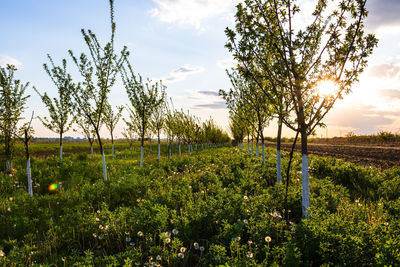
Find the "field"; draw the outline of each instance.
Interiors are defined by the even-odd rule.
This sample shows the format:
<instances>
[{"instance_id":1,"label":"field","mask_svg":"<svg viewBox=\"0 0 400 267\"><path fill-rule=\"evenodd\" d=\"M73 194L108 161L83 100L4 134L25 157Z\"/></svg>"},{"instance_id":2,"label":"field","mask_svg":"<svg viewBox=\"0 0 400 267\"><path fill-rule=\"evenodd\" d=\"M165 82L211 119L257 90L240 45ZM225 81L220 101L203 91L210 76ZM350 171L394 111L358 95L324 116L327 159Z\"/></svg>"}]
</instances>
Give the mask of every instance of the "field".
<instances>
[{"instance_id":1,"label":"field","mask_svg":"<svg viewBox=\"0 0 400 267\"><path fill-rule=\"evenodd\" d=\"M152 155L148 157L150 150L146 145L144 167L139 169L139 154L137 144L131 152L126 144L120 144L115 160L110 157L109 148L107 158L109 181L103 182L101 158L98 154L91 160L88 144L65 144L65 151L76 152L82 148L85 152L65 154L62 166L60 165L55 144L53 156L38 151L53 151L52 144L32 144L32 151L40 156L32 158L32 175L34 182L34 198L27 194L25 162L22 158L15 161L13 175L0 174L0 249L5 254L0 259L0 266L31 266L38 263L47 266L213 266L217 265L234 266L278 265L296 266L305 265L351 265L355 266L398 265L400 261L400 166L381 171L373 166L367 168L338 159L310 155L310 188L311 204L309 221L301 218L301 157L295 154L287 200L285 206L285 185L276 183L276 158L274 149L268 148L266 165L262 167L260 158L252 157L245 150L229 147L212 148L187 154L187 148L183 147L181 157L177 155L176 145L171 161L167 159L164 145L164 156L159 163L156 159L156 145L152 149ZM282 166L286 169L288 156L284 152ZM58 184L57 190L49 191L50 184Z\"/></svg>"}]
</instances>

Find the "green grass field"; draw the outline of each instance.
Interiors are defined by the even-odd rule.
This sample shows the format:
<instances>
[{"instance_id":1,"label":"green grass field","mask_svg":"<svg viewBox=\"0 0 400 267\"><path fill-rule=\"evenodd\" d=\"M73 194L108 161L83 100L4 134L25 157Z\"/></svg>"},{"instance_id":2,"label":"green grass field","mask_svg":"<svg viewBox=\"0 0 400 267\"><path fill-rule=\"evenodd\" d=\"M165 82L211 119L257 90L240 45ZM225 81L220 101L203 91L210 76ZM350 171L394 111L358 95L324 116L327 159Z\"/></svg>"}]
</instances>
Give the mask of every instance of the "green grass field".
<instances>
[{"instance_id":1,"label":"green grass field","mask_svg":"<svg viewBox=\"0 0 400 267\"><path fill-rule=\"evenodd\" d=\"M245 151L230 147L204 149L187 156L187 148L183 147L179 158L175 145L173 158L168 161L165 145L161 162L157 161L157 146L153 146L151 155L147 145L143 169L139 169L139 152L137 144L130 152L127 144L117 144L128 149L116 151L116 159L107 154L108 182L103 182L101 158L98 154L91 160L88 144L70 144L64 146L65 151L86 148L87 152L65 154L60 166L56 144L34 144L31 151L55 151L54 156L32 157L33 199L28 195L24 158L17 158L14 163L14 174L10 176L0 173L0 249L5 254L0 259L0 266L31 266L37 264L48 266L203 266L241 266L272 265L302 266L335 265L366 266L400 265L400 166L381 172L373 168L366 168L335 159L310 156L310 184L311 204L309 221L301 218L301 157L295 154L286 208L284 204L285 185L276 183L275 151L268 148L266 166L261 166L261 158L252 157ZM287 164L287 154L283 154L283 171ZM58 184L57 190L49 191L50 184ZM287 222L284 217L286 209L289 215Z\"/></svg>"}]
</instances>

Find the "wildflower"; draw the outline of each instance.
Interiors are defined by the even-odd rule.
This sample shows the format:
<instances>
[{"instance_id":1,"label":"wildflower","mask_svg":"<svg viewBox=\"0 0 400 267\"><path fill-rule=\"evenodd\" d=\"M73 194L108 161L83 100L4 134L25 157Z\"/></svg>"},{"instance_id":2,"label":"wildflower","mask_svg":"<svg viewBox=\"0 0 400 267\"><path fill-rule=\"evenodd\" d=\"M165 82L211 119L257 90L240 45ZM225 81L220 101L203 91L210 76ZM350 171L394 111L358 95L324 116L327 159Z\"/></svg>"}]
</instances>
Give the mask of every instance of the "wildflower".
<instances>
[{"instance_id":1,"label":"wildflower","mask_svg":"<svg viewBox=\"0 0 400 267\"><path fill-rule=\"evenodd\" d=\"M247 221L249 220L245 219L242 221L246 224L249 222Z\"/></svg>"},{"instance_id":2,"label":"wildflower","mask_svg":"<svg viewBox=\"0 0 400 267\"><path fill-rule=\"evenodd\" d=\"M109 226L107 225L103 228L107 231L109 228Z\"/></svg>"},{"instance_id":3,"label":"wildflower","mask_svg":"<svg viewBox=\"0 0 400 267\"><path fill-rule=\"evenodd\" d=\"M98 234L94 233L92 234L95 239L97 236L97 235Z\"/></svg>"},{"instance_id":4,"label":"wildflower","mask_svg":"<svg viewBox=\"0 0 400 267\"><path fill-rule=\"evenodd\" d=\"M206 249L202 246L199 247L201 248L199 248L201 252L202 252Z\"/></svg>"},{"instance_id":5,"label":"wildflower","mask_svg":"<svg viewBox=\"0 0 400 267\"><path fill-rule=\"evenodd\" d=\"M161 261L162 259L163 258L159 255L157 255L156 259L157 261Z\"/></svg>"},{"instance_id":6,"label":"wildflower","mask_svg":"<svg viewBox=\"0 0 400 267\"><path fill-rule=\"evenodd\" d=\"M252 240L248 240L248 244L250 245L254 242Z\"/></svg>"},{"instance_id":7,"label":"wildflower","mask_svg":"<svg viewBox=\"0 0 400 267\"><path fill-rule=\"evenodd\" d=\"M243 196L244 200L248 200L248 196L244 196L244 198Z\"/></svg>"},{"instance_id":8,"label":"wildflower","mask_svg":"<svg viewBox=\"0 0 400 267\"><path fill-rule=\"evenodd\" d=\"M125 232L126 235L130 235L130 233L129 232Z\"/></svg>"},{"instance_id":9,"label":"wildflower","mask_svg":"<svg viewBox=\"0 0 400 267\"><path fill-rule=\"evenodd\" d=\"M126 242L130 242L131 240L131 238L130 237L126 237Z\"/></svg>"},{"instance_id":10,"label":"wildflower","mask_svg":"<svg viewBox=\"0 0 400 267\"><path fill-rule=\"evenodd\" d=\"M100 234L98 237L99 240L102 240L103 238Z\"/></svg>"},{"instance_id":11,"label":"wildflower","mask_svg":"<svg viewBox=\"0 0 400 267\"><path fill-rule=\"evenodd\" d=\"M180 250L181 253L183 253L187 250L186 249L185 247L181 247Z\"/></svg>"},{"instance_id":12,"label":"wildflower","mask_svg":"<svg viewBox=\"0 0 400 267\"><path fill-rule=\"evenodd\" d=\"M140 237L144 236L143 235L143 232L140 231L136 234Z\"/></svg>"},{"instance_id":13,"label":"wildflower","mask_svg":"<svg viewBox=\"0 0 400 267\"><path fill-rule=\"evenodd\" d=\"M100 218L96 217L95 220L97 222L101 221L100 220Z\"/></svg>"},{"instance_id":14,"label":"wildflower","mask_svg":"<svg viewBox=\"0 0 400 267\"><path fill-rule=\"evenodd\" d=\"M9 211L10 213L11 209L10 206L9 208L8 206L7 211Z\"/></svg>"},{"instance_id":15,"label":"wildflower","mask_svg":"<svg viewBox=\"0 0 400 267\"><path fill-rule=\"evenodd\" d=\"M100 210L97 210L97 214L100 214Z\"/></svg>"},{"instance_id":16,"label":"wildflower","mask_svg":"<svg viewBox=\"0 0 400 267\"><path fill-rule=\"evenodd\" d=\"M130 246L134 246L136 244L134 242L130 242L129 244Z\"/></svg>"},{"instance_id":17,"label":"wildflower","mask_svg":"<svg viewBox=\"0 0 400 267\"><path fill-rule=\"evenodd\" d=\"M13 201L13 197L9 197L9 201Z\"/></svg>"},{"instance_id":18,"label":"wildflower","mask_svg":"<svg viewBox=\"0 0 400 267\"><path fill-rule=\"evenodd\" d=\"M149 261L152 261L154 259L152 258L154 257L150 256L148 257Z\"/></svg>"},{"instance_id":19,"label":"wildflower","mask_svg":"<svg viewBox=\"0 0 400 267\"><path fill-rule=\"evenodd\" d=\"M253 258L253 253L249 251L248 253L247 251L247 257L249 258Z\"/></svg>"},{"instance_id":20,"label":"wildflower","mask_svg":"<svg viewBox=\"0 0 400 267\"><path fill-rule=\"evenodd\" d=\"M384 225L387 226L390 224L387 222L385 222Z\"/></svg>"},{"instance_id":21,"label":"wildflower","mask_svg":"<svg viewBox=\"0 0 400 267\"><path fill-rule=\"evenodd\" d=\"M103 230L105 228L101 225L99 225L99 229Z\"/></svg>"},{"instance_id":22,"label":"wildflower","mask_svg":"<svg viewBox=\"0 0 400 267\"><path fill-rule=\"evenodd\" d=\"M178 253L178 257L182 259L184 258L184 254L182 253Z\"/></svg>"},{"instance_id":23,"label":"wildflower","mask_svg":"<svg viewBox=\"0 0 400 267\"><path fill-rule=\"evenodd\" d=\"M272 240L270 236L266 236L265 239L265 241L268 243L272 241L270 240Z\"/></svg>"},{"instance_id":24,"label":"wildflower","mask_svg":"<svg viewBox=\"0 0 400 267\"><path fill-rule=\"evenodd\" d=\"M180 232L176 229L173 229L172 232L175 236L176 235Z\"/></svg>"},{"instance_id":25,"label":"wildflower","mask_svg":"<svg viewBox=\"0 0 400 267\"><path fill-rule=\"evenodd\" d=\"M0 257L5 257L5 253L1 250L0 251Z\"/></svg>"},{"instance_id":26,"label":"wildflower","mask_svg":"<svg viewBox=\"0 0 400 267\"><path fill-rule=\"evenodd\" d=\"M238 219L237 222L240 223L241 221L241 219Z\"/></svg>"},{"instance_id":27,"label":"wildflower","mask_svg":"<svg viewBox=\"0 0 400 267\"><path fill-rule=\"evenodd\" d=\"M199 244L197 242L193 242L195 243L193 244L195 249L197 249L195 250L199 249Z\"/></svg>"},{"instance_id":28,"label":"wildflower","mask_svg":"<svg viewBox=\"0 0 400 267\"><path fill-rule=\"evenodd\" d=\"M139 197L136 201L139 203L141 200Z\"/></svg>"},{"instance_id":29,"label":"wildflower","mask_svg":"<svg viewBox=\"0 0 400 267\"><path fill-rule=\"evenodd\" d=\"M237 241L240 241L241 239L239 235L237 238Z\"/></svg>"},{"instance_id":30,"label":"wildflower","mask_svg":"<svg viewBox=\"0 0 400 267\"><path fill-rule=\"evenodd\" d=\"M171 239L170 238L166 238L165 241L166 243L170 243L171 241Z\"/></svg>"}]
</instances>

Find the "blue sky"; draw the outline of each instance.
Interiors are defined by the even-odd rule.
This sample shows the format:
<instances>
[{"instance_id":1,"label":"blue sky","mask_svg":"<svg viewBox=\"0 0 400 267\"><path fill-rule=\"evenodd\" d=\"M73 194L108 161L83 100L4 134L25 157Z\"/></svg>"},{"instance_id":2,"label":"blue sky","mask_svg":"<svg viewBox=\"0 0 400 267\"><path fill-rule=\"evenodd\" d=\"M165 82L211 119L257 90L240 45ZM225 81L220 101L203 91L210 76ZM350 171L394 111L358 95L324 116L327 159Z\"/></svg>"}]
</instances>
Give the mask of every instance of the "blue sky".
<instances>
[{"instance_id":1,"label":"blue sky","mask_svg":"<svg viewBox=\"0 0 400 267\"><path fill-rule=\"evenodd\" d=\"M167 94L174 99L176 107L187 109L204 119L211 116L226 129L228 111L223 108L222 100L214 94L220 89L228 89L230 85L224 70L232 64L231 56L224 46L226 39L224 32L225 26L233 26L234 5L239 1L227 0L116 0L115 11L117 26L116 42L119 47L127 45L131 51L131 61L136 71L146 78L163 79L168 87ZM80 32L81 28L92 29L103 43L109 39L109 9L107 0L0 0L0 21L1 29L0 52L0 64L13 63L20 67L16 75L23 81L28 81L42 92L55 96L57 91L42 68L42 64L47 62L46 53L50 53L57 63L63 58L70 60L67 51L71 48L76 54L87 51ZM372 133L381 130L399 131L400 127L400 18L400 0L370 0L368 4L370 15L367 24L367 31L376 33L381 42L370 60L370 64L351 94L338 103L326 119L329 136L338 135L351 131L358 133ZM43 116L47 114L44 106L30 86L27 114L34 110L36 115ZM128 103L124 88L119 83L112 89L111 104L118 105ZM37 136L57 136L45 129L37 119L34 123ZM305 10L316 0L300 0L300 5ZM69 71L79 80L75 67L70 62ZM275 127L271 126L266 131L267 135L275 136ZM318 135L326 135L326 130L319 130ZM289 137L292 133L287 130L283 133ZM122 130L122 121L116 131ZM68 135L76 135L71 131Z\"/></svg>"}]
</instances>

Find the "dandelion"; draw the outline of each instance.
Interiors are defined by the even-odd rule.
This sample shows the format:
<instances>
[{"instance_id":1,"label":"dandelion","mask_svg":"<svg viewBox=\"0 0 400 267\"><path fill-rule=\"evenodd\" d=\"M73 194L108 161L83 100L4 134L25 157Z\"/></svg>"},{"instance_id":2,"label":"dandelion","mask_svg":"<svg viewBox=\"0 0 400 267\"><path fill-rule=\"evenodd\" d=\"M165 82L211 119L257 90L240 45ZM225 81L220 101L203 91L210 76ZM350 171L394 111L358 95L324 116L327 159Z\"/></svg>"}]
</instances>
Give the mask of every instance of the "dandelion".
<instances>
[{"instance_id":1,"label":"dandelion","mask_svg":"<svg viewBox=\"0 0 400 267\"><path fill-rule=\"evenodd\" d=\"M242 221L246 224L248 224L248 220L246 219L245 219Z\"/></svg>"},{"instance_id":2,"label":"dandelion","mask_svg":"<svg viewBox=\"0 0 400 267\"><path fill-rule=\"evenodd\" d=\"M387 222L385 222L384 225L387 226L390 224Z\"/></svg>"},{"instance_id":3,"label":"dandelion","mask_svg":"<svg viewBox=\"0 0 400 267\"><path fill-rule=\"evenodd\" d=\"M92 234L95 239L97 236L97 235L98 234L94 233Z\"/></svg>"},{"instance_id":4,"label":"dandelion","mask_svg":"<svg viewBox=\"0 0 400 267\"><path fill-rule=\"evenodd\" d=\"M178 257L182 259L184 258L184 254L182 253L178 253Z\"/></svg>"},{"instance_id":5,"label":"dandelion","mask_svg":"<svg viewBox=\"0 0 400 267\"><path fill-rule=\"evenodd\" d=\"M138 237L142 237L143 236L143 232L141 231L140 230L137 234Z\"/></svg>"},{"instance_id":6,"label":"dandelion","mask_svg":"<svg viewBox=\"0 0 400 267\"><path fill-rule=\"evenodd\" d=\"M181 247L180 250L181 254L182 253L186 252L186 248L185 247Z\"/></svg>"},{"instance_id":7,"label":"dandelion","mask_svg":"<svg viewBox=\"0 0 400 267\"><path fill-rule=\"evenodd\" d=\"M244 200L248 200L248 196L244 196L244 198L243 196Z\"/></svg>"},{"instance_id":8,"label":"dandelion","mask_svg":"<svg viewBox=\"0 0 400 267\"><path fill-rule=\"evenodd\" d=\"M266 236L265 239L265 241L268 243L272 241L270 240L272 240L270 236Z\"/></svg>"},{"instance_id":9,"label":"dandelion","mask_svg":"<svg viewBox=\"0 0 400 267\"><path fill-rule=\"evenodd\" d=\"M241 239L239 235L237 238L237 241L240 241Z\"/></svg>"},{"instance_id":10,"label":"dandelion","mask_svg":"<svg viewBox=\"0 0 400 267\"><path fill-rule=\"evenodd\" d=\"M9 211L10 213L11 209L10 206L9 208L8 206L7 211Z\"/></svg>"},{"instance_id":11,"label":"dandelion","mask_svg":"<svg viewBox=\"0 0 400 267\"><path fill-rule=\"evenodd\" d=\"M100 220L100 218L96 217L95 220L97 222L101 221Z\"/></svg>"},{"instance_id":12,"label":"dandelion","mask_svg":"<svg viewBox=\"0 0 400 267\"><path fill-rule=\"evenodd\" d=\"M130 242L131 240L131 238L130 237L126 237L126 242Z\"/></svg>"},{"instance_id":13,"label":"dandelion","mask_svg":"<svg viewBox=\"0 0 400 267\"><path fill-rule=\"evenodd\" d=\"M97 210L97 214L100 214L100 210Z\"/></svg>"},{"instance_id":14,"label":"dandelion","mask_svg":"<svg viewBox=\"0 0 400 267\"><path fill-rule=\"evenodd\" d=\"M157 255L156 259L157 261L161 261L162 259L163 258L159 255Z\"/></svg>"},{"instance_id":15,"label":"dandelion","mask_svg":"<svg viewBox=\"0 0 400 267\"><path fill-rule=\"evenodd\" d=\"M9 201L13 201L13 197L9 197Z\"/></svg>"},{"instance_id":16,"label":"dandelion","mask_svg":"<svg viewBox=\"0 0 400 267\"><path fill-rule=\"evenodd\" d=\"M171 241L171 239L170 238L166 238L165 241L166 243L170 243Z\"/></svg>"},{"instance_id":17,"label":"dandelion","mask_svg":"<svg viewBox=\"0 0 400 267\"><path fill-rule=\"evenodd\" d=\"M252 240L248 240L248 244L251 245L252 245L253 241Z\"/></svg>"},{"instance_id":18,"label":"dandelion","mask_svg":"<svg viewBox=\"0 0 400 267\"><path fill-rule=\"evenodd\" d=\"M0 257L5 257L5 253L1 250L0 251Z\"/></svg>"},{"instance_id":19,"label":"dandelion","mask_svg":"<svg viewBox=\"0 0 400 267\"><path fill-rule=\"evenodd\" d=\"M141 200L139 197L136 201L139 203Z\"/></svg>"},{"instance_id":20,"label":"dandelion","mask_svg":"<svg viewBox=\"0 0 400 267\"><path fill-rule=\"evenodd\" d=\"M129 232L125 232L125 235L130 235L130 233Z\"/></svg>"},{"instance_id":21,"label":"dandelion","mask_svg":"<svg viewBox=\"0 0 400 267\"><path fill-rule=\"evenodd\" d=\"M253 258L253 253L249 251L248 253L247 251L247 257L249 258Z\"/></svg>"},{"instance_id":22,"label":"dandelion","mask_svg":"<svg viewBox=\"0 0 400 267\"><path fill-rule=\"evenodd\" d=\"M206 249L202 246L199 247L201 248L199 248L201 252L202 252Z\"/></svg>"},{"instance_id":23,"label":"dandelion","mask_svg":"<svg viewBox=\"0 0 400 267\"><path fill-rule=\"evenodd\" d=\"M103 228L107 231L109 228L109 226L107 225Z\"/></svg>"},{"instance_id":24,"label":"dandelion","mask_svg":"<svg viewBox=\"0 0 400 267\"><path fill-rule=\"evenodd\" d=\"M176 235L180 232L176 229L173 229L172 232L175 236Z\"/></svg>"},{"instance_id":25,"label":"dandelion","mask_svg":"<svg viewBox=\"0 0 400 267\"><path fill-rule=\"evenodd\" d=\"M195 243L193 244L195 249L197 249L195 250L199 249L199 244L197 242L193 242Z\"/></svg>"}]
</instances>

